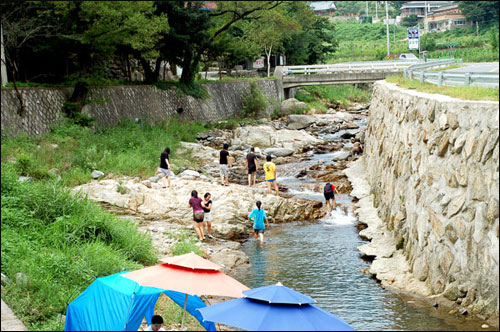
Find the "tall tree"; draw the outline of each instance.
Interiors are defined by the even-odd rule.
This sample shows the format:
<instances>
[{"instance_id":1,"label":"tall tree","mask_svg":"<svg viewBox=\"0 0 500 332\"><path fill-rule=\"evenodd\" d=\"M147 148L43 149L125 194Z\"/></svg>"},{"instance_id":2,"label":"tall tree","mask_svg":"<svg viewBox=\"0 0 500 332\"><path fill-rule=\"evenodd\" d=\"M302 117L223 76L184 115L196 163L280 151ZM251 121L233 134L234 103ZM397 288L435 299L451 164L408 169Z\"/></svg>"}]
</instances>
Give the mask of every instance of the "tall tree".
<instances>
[{"instance_id":1,"label":"tall tree","mask_svg":"<svg viewBox=\"0 0 500 332\"><path fill-rule=\"evenodd\" d=\"M284 42L289 35L294 33L300 31L300 25L288 15L284 6L270 11L263 12L259 20L249 22L247 27L248 35L248 39L252 42L260 46L263 51L265 52L267 60L267 75L269 78L271 65L270 60L273 50L280 50L282 47Z\"/></svg>"},{"instance_id":2,"label":"tall tree","mask_svg":"<svg viewBox=\"0 0 500 332\"><path fill-rule=\"evenodd\" d=\"M37 3L29 2L3 1L0 5L2 28L2 36L5 58L1 59L10 74L19 103L18 115L24 116L25 112L25 107L22 95L17 86L19 70L22 64L20 62L20 51L33 39L42 36L50 35L52 26L46 24L36 15L38 8Z\"/></svg>"},{"instance_id":3,"label":"tall tree","mask_svg":"<svg viewBox=\"0 0 500 332\"><path fill-rule=\"evenodd\" d=\"M483 22L491 19L495 17L498 19L499 15L499 1L459 1L458 5L464 15L468 21L478 21Z\"/></svg>"},{"instance_id":4,"label":"tall tree","mask_svg":"<svg viewBox=\"0 0 500 332\"><path fill-rule=\"evenodd\" d=\"M290 2L285 5L288 15L300 25L300 31L290 33L284 42L284 50L286 58L286 63L297 64L317 64L325 61L335 50L337 46L337 42L335 36L335 25L325 17L315 15L307 3L301 2Z\"/></svg>"},{"instance_id":5,"label":"tall tree","mask_svg":"<svg viewBox=\"0 0 500 332\"><path fill-rule=\"evenodd\" d=\"M224 37L224 32L228 31L232 26L241 21L260 20L262 15L279 6L284 1L216 1L217 9L209 12L201 11L202 2L177 2L164 1L156 2L157 12L165 12L168 16L171 23L171 31L162 41L163 45L160 49L161 56L166 58L171 63L176 64L182 67L181 82L190 86L194 82L202 56L220 39Z\"/></svg>"}]
</instances>

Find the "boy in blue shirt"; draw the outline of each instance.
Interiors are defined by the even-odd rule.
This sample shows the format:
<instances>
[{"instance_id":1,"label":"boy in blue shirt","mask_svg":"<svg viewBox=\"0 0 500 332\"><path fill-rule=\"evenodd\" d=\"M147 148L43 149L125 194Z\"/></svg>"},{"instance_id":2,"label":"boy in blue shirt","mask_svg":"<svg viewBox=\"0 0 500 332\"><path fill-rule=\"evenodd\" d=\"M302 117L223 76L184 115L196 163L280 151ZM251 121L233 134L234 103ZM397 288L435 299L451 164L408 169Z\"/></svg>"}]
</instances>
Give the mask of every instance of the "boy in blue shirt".
<instances>
[{"instance_id":1,"label":"boy in blue shirt","mask_svg":"<svg viewBox=\"0 0 500 332\"><path fill-rule=\"evenodd\" d=\"M257 208L252 211L249 215L250 220L253 220L254 222L253 226L254 230L255 239L260 238L261 245L264 241L264 233L266 226L269 227L269 223L268 223L265 211L261 207L262 203L258 200L256 203Z\"/></svg>"}]
</instances>

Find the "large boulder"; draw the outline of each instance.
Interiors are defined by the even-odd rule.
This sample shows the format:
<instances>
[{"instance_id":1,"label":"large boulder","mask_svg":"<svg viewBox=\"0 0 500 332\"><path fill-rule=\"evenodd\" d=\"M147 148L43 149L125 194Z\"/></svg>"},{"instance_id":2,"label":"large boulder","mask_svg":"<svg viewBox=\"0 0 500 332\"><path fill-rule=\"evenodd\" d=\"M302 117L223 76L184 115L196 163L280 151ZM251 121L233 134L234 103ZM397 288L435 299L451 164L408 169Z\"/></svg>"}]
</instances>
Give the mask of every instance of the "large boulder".
<instances>
[{"instance_id":1,"label":"large boulder","mask_svg":"<svg viewBox=\"0 0 500 332\"><path fill-rule=\"evenodd\" d=\"M332 158L333 161L338 161L347 160L351 154L349 151L341 151L334 153L334 156Z\"/></svg>"},{"instance_id":2,"label":"large boulder","mask_svg":"<svg viewBox=\"0 0 500 332\"><path fill-rule=\"evenodd\" d=\"M284 157L292 155L294 152L294 150L285 148L268 148L264 150L264 153L267 155L273 155L276 157Z\"/></svg>"},{"instance_id":3,"label":"large boulder","mask_svg":"<svg viewBox=\"0 0 500 332\"><path fill-rule=\"evenodd\" d=\"M315 122L316 118L312 116L302 115L289 115L287 119L287 128L289 129L293 129L297 130L306 128L308 127Z\"/></svg>"},{"instance_id":4,"label":"large boulder","mask_svg":"<svg viewBox=\"0 0 500 332\"><path fill-rule=\"evenodd\" d=\"M301 149L305 146L321 144L323 142L305 131L301 130L300 131L287 129L276 130L273 126L260 125L262 126L246 126L237 128L234 132L235 137L232 142L232 144L241 144L263 148L276 147L291 149L295 151Z\"/></svg>"},{"instance_id":5,"label":"large boulder","mask_svg":"<svg viewBox=\"0 0 500 332\"><path fill-rule=\"evenodd\" d=\"M298 111L303 110L307 108L307 104L303 102L301 102L294 98L290 98L283 101L280 106L278 114L280 116L288 115Z\"/></svg>"},{"instance_id":6,"label":"large boulder","mask_svg":"<svg viewBox=\"0 0 500 332\"><path fill-rule=\"evenodd\" d=\"M232 184L228 187L213 183L197 180L191 180L178 177L172 180L171 188L165 189L156 183L152 183L150 189L138 180L129 178L97 181L73 188L74 193L80 191L92 200L109 204L134 213L138 213L149 219L164 219L174 223L189 226L193 224L192 215L192 209L187 206L192 190L197 190L200 196L207 192L211 192L213 201L212 220L215 235L220 238L239 240L246 238L252 231L252 224L248 219L248 214L254 207L257 200L264 202L263 207L272 222L277 223L319 219L322 215L321 202L296 199L289 199L267 194L267 189L265 183L261 183L256 187L251 188L243 185ZM117 190L121 180L121 185L130 190L121 195Z\"/></svg>"}]
</instances>

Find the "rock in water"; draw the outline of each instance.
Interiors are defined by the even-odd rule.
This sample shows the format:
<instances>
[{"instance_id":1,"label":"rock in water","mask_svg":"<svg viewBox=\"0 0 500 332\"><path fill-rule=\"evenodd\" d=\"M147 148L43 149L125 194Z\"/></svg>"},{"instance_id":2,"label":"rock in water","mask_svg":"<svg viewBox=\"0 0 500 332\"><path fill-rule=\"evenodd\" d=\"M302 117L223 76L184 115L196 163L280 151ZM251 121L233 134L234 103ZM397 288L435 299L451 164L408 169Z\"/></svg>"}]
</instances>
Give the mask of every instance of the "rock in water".
<instances>
[{"instance_id":1,"label":"rock in water","mask_svg":"<svg viewBox=\"0 0 500 332\"><path fill-rule=\"evenodd\" d=\"M287 128L289 129L293 129L298 130L306 128L315 122L316 120L313 116L301 115L297 115L293 114L295 115L289 115L287 119Z\"/></svg>"}]
</instances>

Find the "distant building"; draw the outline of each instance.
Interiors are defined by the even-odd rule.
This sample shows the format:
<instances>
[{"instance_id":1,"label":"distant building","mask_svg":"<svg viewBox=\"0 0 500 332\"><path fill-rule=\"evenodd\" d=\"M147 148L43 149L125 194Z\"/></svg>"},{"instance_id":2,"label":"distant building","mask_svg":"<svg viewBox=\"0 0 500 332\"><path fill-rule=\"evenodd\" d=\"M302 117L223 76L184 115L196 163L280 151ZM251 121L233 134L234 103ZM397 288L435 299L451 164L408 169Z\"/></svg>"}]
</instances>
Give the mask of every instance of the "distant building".
<instances>
[{"instance_id":1,"label":"distant building","mask_svg":"<svg viewBox=\"0 0 500 332\"><path fill-rule=\"evenodd\" d=\"M200 4L199 3L199 1L192 1L191 4L194 4L199 5L199 9L199 10L204 11L208 11L215 10L217 7L216 2L204 1ZM186 7L188 6L188 2L184 2L184 7Z\"/></svg>"},{"instance_id":2,"label":"distant building","mask_svg":"<svg viewBox=\"0 0 500 332\"><path fill-rule=\"evenodd\" d=\"M419 18L425 18L425 9L427 5L427 16L431 12L437 9L445 6L449 6L453 4L451 1L411 1L403 4L401 8L401 17L403 18L411 15L415 15Z\"/></svg>"},{"instance_id":3,"label":"distant building","mask_svg":"<svg viewBox=\"0 0 500 332\"><path fill-rule=\"evenodd\" d=\"M336 10L336 5L335 7L334 1L311 1L310 5L316 15L327 16L333 16Z\"/></svg>"},{"instance_id":4,"label":"distant building","mask_svg":"<svg viewBox=\"0 0 500 332\"><path fill-rule=\"evenodd\" d=\"M466 20L465 16L461 12L461 11L458 7L458 3L453 5L441 7L432 11L431 13L428 13L427 17L424 22L425 30L428 31L444 31L452 29L456 27L468 27L472 25L472 22Z\"/></svg>"}]
</instances>

